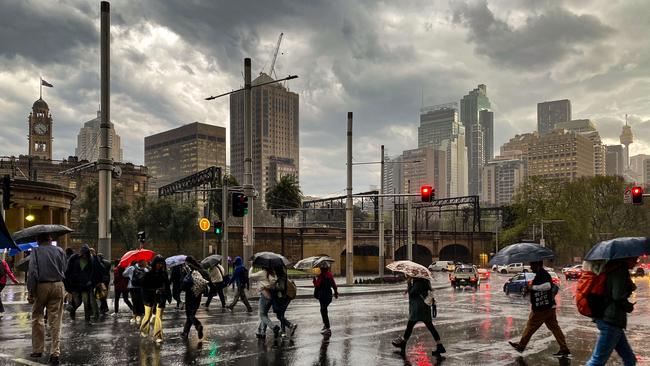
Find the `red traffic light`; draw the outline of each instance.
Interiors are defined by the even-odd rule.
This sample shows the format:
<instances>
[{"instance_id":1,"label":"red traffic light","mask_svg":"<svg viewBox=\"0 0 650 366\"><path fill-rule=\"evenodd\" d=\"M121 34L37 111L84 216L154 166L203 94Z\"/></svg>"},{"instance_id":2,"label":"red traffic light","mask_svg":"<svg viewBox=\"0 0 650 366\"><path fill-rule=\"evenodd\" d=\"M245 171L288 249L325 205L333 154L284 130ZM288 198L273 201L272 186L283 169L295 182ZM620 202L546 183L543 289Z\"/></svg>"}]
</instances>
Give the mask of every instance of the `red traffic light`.
<instances>
[{"instance_id":1,"label":"red traffic light","mask_svg":"<svg viewBox=\"0 0 650 366\"><path fill-rule=\"evenodd\" d=\"M422 185L420 190L421 196L421 201L424 202L431 202L433 197L433 187L430 185Z\"/></svg>"},{"instance_id":2,"label":"red traffic light","mask_svg":"<svg viewBox=\"0 0 650 366\"><path fill-rule=\"evenodd\" d=\"M632 204L634 204L638 205L643 204L643 188L638 186L636 186L631 188Z\"/></svg>"}]
</instances>

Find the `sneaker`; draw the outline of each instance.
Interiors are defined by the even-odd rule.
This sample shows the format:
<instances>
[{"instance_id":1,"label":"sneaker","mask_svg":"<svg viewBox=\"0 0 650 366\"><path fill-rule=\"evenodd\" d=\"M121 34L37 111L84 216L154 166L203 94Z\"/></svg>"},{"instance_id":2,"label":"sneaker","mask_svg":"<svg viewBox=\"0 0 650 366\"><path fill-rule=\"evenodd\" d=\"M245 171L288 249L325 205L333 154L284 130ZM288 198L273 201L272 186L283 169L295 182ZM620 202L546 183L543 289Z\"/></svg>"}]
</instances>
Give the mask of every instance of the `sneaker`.
<instances>
[{"instance_id":1,"label":"sneaker","mask_svg":"<svg viewBox=\"0 0 650 366\"><path fill-rule=\"evenodd\" d=\"M163 340L162 338L157 338L155 341L156 345L158 345L162 344Z\"/></svg>"},{"instance_id":2,"label":"sneaker","mask_svg":"<svg viewBox=\"0 0 650 366\"><path fill-rule=\"evenodd\" d=\"M142 317L140 316L136 316L135 320L137 324L141 323L142 319Z\"/></svg>"},{"instance_id":3,"label":"sneaker","mask_svg":"<svg viewBox=\"0 0 650 366\"><path fill-rule=\"evenodd\" d=\"M568 349L564 350L560 350L552 355L555 357L568 357L572 354L571 353Z\"/></svg>"},{"instance_id":4,"label":"sneaker","mask_svg":"<svg viewBox=\"0 0 650 366\"><path fill-rule=\"evenodd\" d=\"M198 334L198 338L201 339L203 339L203 327L204 326L200 325L197 330Z\"/></svg>"},{"instance_id":5,"label":"sneaker","mask_svg":"<svg viewBox=\"0 0 650 366\"><path fill-rule=\"evenodd\" d=\"M521 353L526 349L519 344L520 343L514 342L508 341L510 342L508 342L517 352Z\"/></svg>"},{"instance_id":6,"label":"sneaker","mask_svg":"<svg viewBox=\"0 0 650 366\"><path fill-rule=\"evenodd\" d=\"M189 334L184 332L182 332L181 335L181 339L183 340L187 340L189 336Z\"/></svg>"},{"instance_id":7,"label":"sneaker","mask_svg":"<svg viewBox=\"0 0 650 366\"><path fill-rule=\"evenodd\" d=\"M323 335L331 335L331 330L330 328L327 328L323 329L320 333Z\"/></svg>"},{"instance_id":8,"label":"sneaker","mask_svg":"<svg viewBox=\"0 0 650 366\"><path fill-rule=\"evenodd\" d=\"M289 333L292 338L298 326L298 325L294 323L294 324L291 325L289 332Z\"/></svg>"},{"instance_id":9,"label":"sneaker","mask_svg":"<svg viewBox=\"0 0 650 366\"><path fill-rule=\"evenodd\" d=\"M143 338L147 338L148 336L146 333L142 332L140 332L140 336Z\"/></svg>"},{"instance_id":10,"label":"sneaker","mask_svg":"<svg viewBox=\"0 0 650 366\"><path fill-rule=\"evenodd\" d=\"M110 314L112 317L117 317L119 314L116 312L114 312Z\"/></svg>"},{"instance_id":11,"label":"sneaker","mask_svg":"<svg viewBox=\"0 0 650 366\"><path fill-rule=\"evenodd\" d=\"M273 329L274 337L277 338L280 334L281 328L277 325L273 327Z\"/></svg>"}]
</instances>

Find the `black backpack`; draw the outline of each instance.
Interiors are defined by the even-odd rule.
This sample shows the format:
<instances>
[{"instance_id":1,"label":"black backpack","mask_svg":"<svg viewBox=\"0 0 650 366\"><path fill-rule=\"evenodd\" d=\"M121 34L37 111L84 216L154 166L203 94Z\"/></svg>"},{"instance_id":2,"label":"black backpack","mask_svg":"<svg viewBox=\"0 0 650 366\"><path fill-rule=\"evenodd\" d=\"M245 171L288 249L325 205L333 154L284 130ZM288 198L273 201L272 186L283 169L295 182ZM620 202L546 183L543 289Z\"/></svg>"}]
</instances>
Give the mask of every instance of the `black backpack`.
<instances>
[{"instance_id":1,"label":"black backpack","mask_svg":"<svg viewBox=\"0 0 650 366\"><path fill-rule=\"evenodd\" d=\"M133 272L132 275L131 282L132 286L137 287L142 287L143 285L144 279L146 272L142 269L135 267Z\"/></svg>"}]
</instances>

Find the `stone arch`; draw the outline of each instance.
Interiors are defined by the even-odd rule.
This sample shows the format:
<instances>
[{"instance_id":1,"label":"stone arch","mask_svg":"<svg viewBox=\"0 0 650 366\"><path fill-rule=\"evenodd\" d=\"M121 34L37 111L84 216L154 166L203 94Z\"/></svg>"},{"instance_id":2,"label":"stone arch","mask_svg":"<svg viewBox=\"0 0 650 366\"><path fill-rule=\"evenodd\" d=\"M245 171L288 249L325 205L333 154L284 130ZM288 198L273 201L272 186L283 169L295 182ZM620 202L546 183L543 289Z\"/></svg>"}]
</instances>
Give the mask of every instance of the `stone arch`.
<instances>
[{"instance_id":1,"label":"stone arch","mask_svg":"<svg viewBox=\"0 0 650 366\"><path fill-rule=\"evenodd\" d=\"M419 264L426 266L430 265L432 261L432 254L430 250L426 247L422 245L417 244L413 244L413 261ZM406 245L405 245L398 248L395 252L395 260L406 260L407 258L408 250Z\"/></svg>"},{"instance_id":2,"label":"stone arch","mask_svg":"<svg viewBox=\"0 0 650 366\"><path fill-rule=\"evenodd\" d=\"M464 263L472 263L472 259L471 254L469 250L466 246L459 244L450 244L445 246L440 250L439 255L439 259Z\"/></svg>"}]
</instances>

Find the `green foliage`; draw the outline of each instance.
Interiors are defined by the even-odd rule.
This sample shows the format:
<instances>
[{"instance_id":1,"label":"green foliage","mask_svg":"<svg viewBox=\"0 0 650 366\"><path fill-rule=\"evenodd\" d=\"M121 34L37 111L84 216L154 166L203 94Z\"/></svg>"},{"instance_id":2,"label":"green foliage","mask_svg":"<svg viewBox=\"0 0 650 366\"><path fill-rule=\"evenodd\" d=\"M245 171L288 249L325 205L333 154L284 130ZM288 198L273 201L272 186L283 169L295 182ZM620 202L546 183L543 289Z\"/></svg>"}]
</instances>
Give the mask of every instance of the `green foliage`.
<instances>
[{"instance_id":1,"label":"green foliage","mask_svg":"<svg viewBox=\"0 0 650 366\"><path fill-rule=\"evenodd\" d=\"M291 175L285 175L274 185L268 188L265 194L267 209L272 210L272 214L276 217L293 217L296 213L296 209L301 207L302 199L302 194L295 176Z\"/></svg>"},{"instance_id":2,"label":"green foliage","mask_svg":"<svg viewBox=\"0 0 650 366\"><path fill-rule=\"evenodd\" d=\"M147 201L137 218L138 228L146 230L148 238L154 241L170 241L176 244L177 251L180 251L183 244L190 242L197 239L199 235L197 227L198 217L198 213L195 201L187 202L183 202L170 198L160 198L158 199L151 199Z\"/></svg>"},{"instance_id":3,"label":"green foliage","mask_svg":"<svg viewBox=\"0 0 650 366\"><path fill-rule=\"evenodd\" d=\"M544 225L544 236L548 246L553 247L561 261L570 261L572 257L581 257L597 242L615 237L626 236L650 236L650 230L647 224L650 214L648 206L632 206L623 203L623 194L627 184L620 177L599 177L581 178L569 182L563 181L547 181L531 179L521 187L512 204L504 213L504 230L499 237L504 244L512 243L526 239L532 239L532 229L534 224L537 232L536 239L539 238L540 220L564 220L561 222Z\"/></svg>"}]
</instances>

